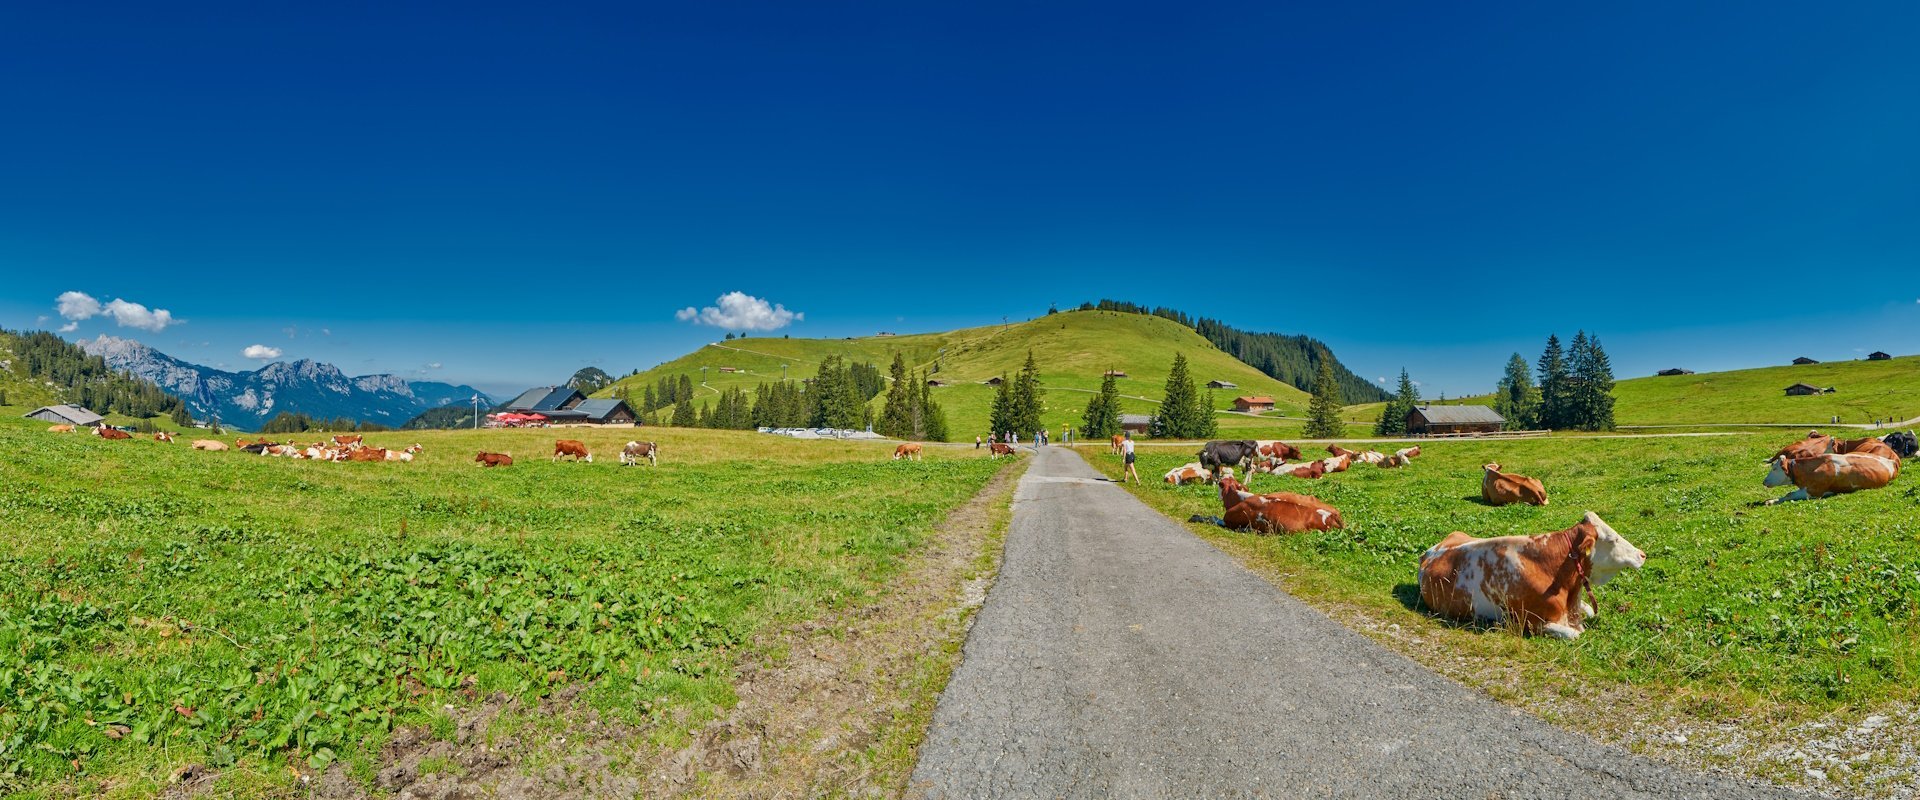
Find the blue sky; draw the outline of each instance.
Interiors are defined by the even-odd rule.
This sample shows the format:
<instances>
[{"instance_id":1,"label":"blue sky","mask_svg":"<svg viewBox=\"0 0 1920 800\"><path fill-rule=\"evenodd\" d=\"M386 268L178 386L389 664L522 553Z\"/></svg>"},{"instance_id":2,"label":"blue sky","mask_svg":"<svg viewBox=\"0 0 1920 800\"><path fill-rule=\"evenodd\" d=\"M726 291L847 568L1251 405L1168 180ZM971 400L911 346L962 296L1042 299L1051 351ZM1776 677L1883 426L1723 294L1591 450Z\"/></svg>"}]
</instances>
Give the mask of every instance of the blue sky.
<instances>
[{"instance_id":1,"label":"blue sky","mask_svg":"<svg viewBox=\"0 0 1920 800\"><path fill-rule=\"evenodd\" d=\"M1920 349L1920 7L1909 3L1700 5L1634 2L1584 10L1555 4L1097 4L807 3L395 8L11 4L0 17L0 326L59 328L55 298L70 290L172 312L173 324L109 312L80 320L69 336L130 335L190 361L253 368L244 348L508 391L595 363L614 373L651 366L723 333L675 315L736 290L803 314L779 332L818 337L983 324L1104 296L1172 306L1251 329L1315 334L1370 378L1408 367L1432 395L1485 389L1514 349L1533 357L1548 332L1599 331L1622 376L1673 366L1716 369Z\"/></svg>"}]
</instances>

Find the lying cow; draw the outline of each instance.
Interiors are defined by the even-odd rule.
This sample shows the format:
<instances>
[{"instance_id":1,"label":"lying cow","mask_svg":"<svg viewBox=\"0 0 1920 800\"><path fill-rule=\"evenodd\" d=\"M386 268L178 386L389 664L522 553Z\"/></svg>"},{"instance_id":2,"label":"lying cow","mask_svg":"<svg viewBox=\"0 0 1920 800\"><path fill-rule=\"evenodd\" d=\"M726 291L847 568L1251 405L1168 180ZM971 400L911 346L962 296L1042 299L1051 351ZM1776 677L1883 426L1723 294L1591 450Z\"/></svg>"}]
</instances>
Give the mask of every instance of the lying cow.
<instances>
[{"instance_id":1,"label":"lying cow","mask_svg":"<svg viewBox=\"0 0 1920 800\"><path fill-rule=\"evenodd\" d=\"M387 450L380 448L361 446L349 450L344 460L350 462L383 462L387 460Z\"/></svg>"},{"instance_id":2,"label":"lying cow","mask_svg":"<svg viewBox=\"0 0 1920 800\"><path fill-rule=\"evenodd\" d=\"M1223 508L1222 525L1228 529L1266 534L1339 529L1344 527L1343 519L1337 509L1313 497L1292 493L1252 494L1230 476L1225 476L1218 482Z\"/></svg>"},{"instance_id":3,"label":"lying cow","mask_svg":"<svg viewBox=\"0 0 1920 800\"><path fill-rule=\"evenodd\" d=\"M1389 456L1380 452L1368 450L1357 454L1352 457L1354 461L1360 463L1374 464L1377 465L1384 462Z\"/></svg>"},{"instance_id":4,"label":"lying cow","mask_svg":"<svg viewBox=\"0 0 1920 800\"><path fill-rule=\"evenodd\" d=\"M191 448L195 450L200 450L213 452L222 451L227 451L229 447L226 443L214 440L202 439L192 440Z\"/></svg>"},{"instance_id":5,"label":"lying cow","mask_svg":"<svg viewBox=\"0 0 1920 800\"><path fill-rule=\"evenodd\" d=\"M1883 442L1903 458L1912 458L1920 453L1920 437L1912 431L1896 432L1883 437Z\"/></svg>"},{"instance_id":6,"label":"lying cow","mask_svg":"<svg viewBox=\"0 0 1920 800\"><path fill-rule=\"evenodd\" d=\"M1192 462L1169 471L1162 477L1165 483L1177 486L1195 482L1204 482L1213 480L1213 473L1202 466L1197 462Z\"/></svg>"},{"instance_id":7,"label":"lying cow","mask_svg":"<svg viewBox=\"0 0 1920 800\"><path fill-rule=\"evenodd\" d=\"M358 447L363 445L363 436L358 434L333 435L332 440L336 446L349 448Z\"/></svg>"},{"instance_id":8,"label":"lying cow","mask_svg":"<svg viewBox=\"0 0 1920 800\"><path fill-rule=\"evenodd\" d=\"M1482 492L1484 500L1490 505L1499 506L1520 503L1542 506L1548 505L1547 494L1540 480L1515 474L1501 472L1499 463L1484 464Z\"/></svg>"},{"instance_id":9,"label":"lying cow","mask_svg":"<svg viewBox=\"0 0 1920 800\"><path fill-rule=\"evenodd\" d=\"M511 466L513 462L512 457L508 454L480 451L477 455L475 461L485 467Z\"/></svg>"},{"instance_id":10,"label":"lying cow","mask_svg":"<svg viewBox=\"0 0 1920 800\"><path fill-rule=\"evenodd\" d=\"M75 426L71 424L56 424L48 427L46 431L56 433L71 433L75 432Z\"/></svg>"},{"instance_id":11,"label":"lying cow","mask_svg":"<svg viewBox=\"0 0 1920 800\"><path fill-rule=\"evenodd\" d=\"M1301 450L1281 440L1256 441L1258 455L1284 460L1289 459L1299 461L1302 457Z\"/></svg>"},{"instance_id":12,"label":"lying cow","mask_svg":"<svg viewBox=\"0 0 1920 800\"><path fill-rule=\"evenodd\" d=\"M1865 437L1860 439L1838 442L1836 443L1834 452L1842 454L1854 454L1877 455L1898 461L1902 457L1890 446L1880 438L1872 437Z\"/></svg>"},{"instance_id":13,"label":"lying cow","mask_svg":"<svg viewBox=\"0 0 1920 800\"><path fill-rule=\"evenodd\" d=\"M1272 469L1275 474L1307 479L1318 479L1327 474L1327 464L1323 459L1310 462L1286 466L1282 466Z\"/></svg>"},{"instance_id":14,"label":"lying cow","mask_svg":"<svg viewBox=\"0 0 1920 800\"><path fill-rule=\"evenodd\" d=\"M1518 622L1527 633L1543 633L1561 639L1574 639L1584 631L1585 621L1595 615L1593 606L1582 594L1608 582L1621 570L1642 568L1647 556L1590 511L1579 524L1566 530L1529 536L1511 536L1479 539L1457 530L1421 555L1417 576L1422 602L1438 615L1461 621Z\"/></svg>"},{"instance_id":15,"label":"lying cow","mask_svg":"<svg viewBox=\"0 0 1920 800\"><path fill-rule=\"evenodd\" d=\"M898 445L893 455L893 460L899 460L903 458L910 460L920 460L922 449L922 444L909 442Z\"/></svg>"},{"instance_id":16,"label":"lying cow","mask_svg":"<svg viewBox=\"0 0 1920 800\"><path fill-rule=\"evenodd\" d=\"M159 431L154 434L154 440L158 442L171 443L175 441L175 437L170 433L166 431Z\"/></svg>"},{"instance_id":17,"label":"lying cow","mask_svg":"<svg viewBox=\"0 0 1920 800\"><path fill-rule=\"evenodd\" d=\"M592 456L584 443L577 440L556 440L554 452L550 460L555 461L564 456L569 456L578 461L584 461L592 464Z\"/></svg>"},{"instance_id":18,"label":"lying cow","mask_svg":"<svg viewBox=\"0 0 1920 800\"><path fill-rule=\"evenodd\" d=\"M392 450L385 450L385 460L389 461L412 462L416 454L424 450L421 445L417 443L398 451Z\"/></svg>"},{"instance_id":19,"label":"lying cow","mask_svg":"<svg viewBox=\"0 0 1920 800\"><path fill-rule=\"evenodd\" d=\"M130 434L108 426L103 425L93 428L94 434L101 438L109 440L123 440L132 438Z\"/></svg>"},{"instance_id":20,"label":"lying cow","mask_svg":"<svg viewBox=\"0 0 1920 800\"><path fill-rule=\"evenodd\" d=\"M646 459L649 465L657 465L657 455L659 447L656 442L646 442L630 441L624 446L620 456L620 461L623 466L629 466L637 464L640 459Z\"/></svg>"},{"instance_id":21,"label":"lying cow","mask_svg":"<svg viewBox=\"0 0 1920 800\"><path fill-rule=\"evenodd\" d=\"M1209 441L1198 454L1199 463L1210 470L1216 470L1224 466L1243 468L1249 466L1259 454L1259 444L1250 440L1237 440L1233 441Z\"/></svg>"},{"instance_id":22,"label":"lying cow","mask_svg":"<svg viewBox=\"0 0 1920 800\"><path fill-rule=\"evenodd\" d=\"M1378 462L1378 466L1385 468L1396 468L1409 464L1412 458L1417 457L1420 453L1419 446L1402 449Z\"/></svg>"},{"instance_id":23,"label":"lying cow","mask_svg":"<svg viewBox=\"0 0 1920 800\"><path fill-rule=\"evenodd\" d=\"M1795 459L1776 457L1771 463L1773 468L1763 483L1768 487L1778 487L1792 484L1798 488L1781 498L1767 500L1766 505L1774 505L1783 502L1820 498L1863 490L1883 488L1898 475L1900 464L1898 457L1869 454L1826 454L1809 458Z\"/></svg>"}]
</instances>

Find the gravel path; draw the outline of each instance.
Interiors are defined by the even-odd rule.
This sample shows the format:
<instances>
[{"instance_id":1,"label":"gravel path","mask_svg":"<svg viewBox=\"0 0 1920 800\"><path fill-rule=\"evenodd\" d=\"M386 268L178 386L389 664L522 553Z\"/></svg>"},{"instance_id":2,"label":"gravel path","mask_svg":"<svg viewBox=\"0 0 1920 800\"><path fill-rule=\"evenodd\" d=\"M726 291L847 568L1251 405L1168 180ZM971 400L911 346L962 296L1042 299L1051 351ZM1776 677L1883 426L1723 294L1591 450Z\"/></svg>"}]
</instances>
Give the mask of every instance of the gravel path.
<instances>
[{"instance_id":1,"label":"gravel path","mask_svg":"<svg viewBox=\"0 0 1920 800\"><path fill-rule=\"evenodd\" d=\"M1067 448L1040 448L1019 487L1003 567L965 645L963 659L940 701L908 793L931 798L1177 797L1724 798L1801 797L1805 795L1668 767L1556 728L1445 679L1314 612L1106 480Z\"/></svg>"}]
</instances>

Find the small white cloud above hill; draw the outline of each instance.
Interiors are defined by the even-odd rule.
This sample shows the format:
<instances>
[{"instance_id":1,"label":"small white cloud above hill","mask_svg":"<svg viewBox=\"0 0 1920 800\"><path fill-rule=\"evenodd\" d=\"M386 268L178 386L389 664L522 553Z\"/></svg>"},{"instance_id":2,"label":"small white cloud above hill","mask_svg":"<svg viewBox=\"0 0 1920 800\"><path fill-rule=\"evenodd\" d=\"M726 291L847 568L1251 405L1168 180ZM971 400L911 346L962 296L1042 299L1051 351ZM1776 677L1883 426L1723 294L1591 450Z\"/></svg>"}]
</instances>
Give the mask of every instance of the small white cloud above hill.
<instances>
[{"instance_id":1,"label":"small white cloud above hill","mask_svg":"<svg viewBox=\"0 0 1920 800\"><path fill-rule=\"evenodd\" d=\"M119 325L158 333L178 322L167 309L150 309L145 305L118 298L104 304L85 292L67 291L56 297L56 311L69 322L60 328L60 332L71 332L77 329L79 322L98 316L111 317Z\"/></svg>"},{"instance_id":2,"label":"small white cloud above hill","mask_svg":"<svg viewBox=\"0 0 1920 800\"><path fill-rule=\"evenodd\" d=\"M259 360L267 360L279 358L284 352L279 348L258 344L254 344L245 348L241 353L245 358Z\"/></svg>"},{"instance_id":3,"label":"small white cloud above hill","mask_svg":"<svg viewBox=\"0 0 1920 800\"><path fill-rule=\"evenodd\" d=\"M783 305L768 302L767 300L736 291L717 297L716 305L697 309L691 306L675 312L676 320L736 331L773 331L804 320L804 314L785 309Z\"/></svg>"}]
</instances>

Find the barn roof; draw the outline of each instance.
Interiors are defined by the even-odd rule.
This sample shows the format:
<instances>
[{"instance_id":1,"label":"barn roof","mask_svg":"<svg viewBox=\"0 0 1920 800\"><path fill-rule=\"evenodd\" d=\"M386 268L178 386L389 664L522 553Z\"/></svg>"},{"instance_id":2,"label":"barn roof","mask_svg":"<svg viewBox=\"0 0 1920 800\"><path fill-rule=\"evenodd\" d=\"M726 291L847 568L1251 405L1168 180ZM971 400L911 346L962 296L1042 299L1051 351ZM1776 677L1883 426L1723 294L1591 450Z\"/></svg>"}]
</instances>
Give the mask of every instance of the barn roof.
<instances>
[{"instance_id":1,"label":"barn roof","mask_svg":"<svg viewBox=\"0 0 1920 800\"><path fill-rule=\"evenodd\" d=\"M1152 416L1143 414L1123 414L1119 415L1121 425L1152 425Z\"/></svg>"},{"instance_id":2,"label":"barn roof","mask_svg":"<svg viewBox=\"0 0 1920 800\"><path fill-rule=\"evenodd\" d=\"M50 412L75 425L91 425L104 420L102 416L83 407L67 404L58 404L35 409L24 416L33 417L44 412Z\"/></svg>"},{"instance_id":3,"label":"barn roof","mask_svg":"<svg viewBox=\"0 0 1920 800\"><path fill-rule=\"evenodd\" d=\"M587 418L596 420L606 418L619 408L625 405L625 401L617 398L607 399L588 399L575 406L572 411L582 412ZM629 414L633 413L629 407Z\"/></svg>"},{"instance_id":4,"label":"barn roof","mask_svg":"<svg viewBox=\"0 0 1920 800\"><path fill-rule=\"evenodd\" d=\"M537 387L526 390L505 406L510 409L533 408L535 404L552 392L555 387L547 386L545 387Z\"/></svg>"},{"instance_id":5,"label":"barn roof","mask_svg":"<svg viewBox=\"0 0 1920 800\"><path fill-rule=\"evenodd\" d=\"M543 413L563 409L568 400L580 393L575 389L564 386L547 386L531 388L522 393L505 407L509 410L520 410L537 411Z\"/></svg>"},{"instance_id":6,"label":"barn roof","mask_svg":"<svg viewBox=\"0 0 1920 800\"><path fill-rule=\"evenodd\" d=\"M1250 404L1275 404L1275 399L1269 396L1243 396L1235 398L1235 402Z\"/></svg>"},{"instance_id":7,"label":"barn roof","mask_svg":"<svg viewBox=\"0 0 1920 800\"><path fill-rule=\"evenodd\" d=\"M1796 389L1803 389L1812 392L1819 392L1821 388L1805 383L1797 383L1785 388L1789 391Z\"/></svg>"},{"instance_id":8,"label":"barn roof","mask_svg":"<svg viewBox=\"0 0 1920 800\"><path fill-rule=\"evenodd\" d=\"M1458 424L1505 423L1506 419L1489 407L1474 405L1444 405L1419 407L1413 410L1422 416L1429 424Z\"/></svg>"},{"instance_id":9,"label":"barn roof","mask_svg":"<svg viewBox=\"0 0 1920 800\"><path fill-rule=\"evenodd\" d=\"M1236 383L1223 380L1214 380L1209 382L1208 386L1215 388L1238 388Z\"/></svg>"}]
</instances>

